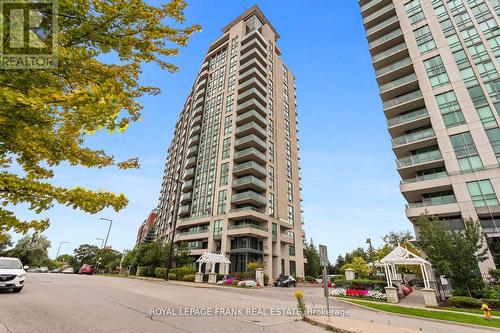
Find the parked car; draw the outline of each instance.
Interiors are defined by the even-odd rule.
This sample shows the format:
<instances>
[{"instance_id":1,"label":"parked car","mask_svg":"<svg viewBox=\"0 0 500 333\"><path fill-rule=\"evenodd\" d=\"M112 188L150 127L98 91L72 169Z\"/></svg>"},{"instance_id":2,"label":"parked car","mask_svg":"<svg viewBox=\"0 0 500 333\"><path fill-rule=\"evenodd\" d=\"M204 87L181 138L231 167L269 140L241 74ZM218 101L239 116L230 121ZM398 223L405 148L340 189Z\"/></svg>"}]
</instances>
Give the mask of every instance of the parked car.
<instances>
[{"instance_id":1,"label":"parked car","mask_svg":"<svg viewBox=\"0 0 500 333\"><path fill-rule=\"evenodd\" d=\"M94 272L93 267L91 265L85 264L79 269L79 274L81 274L92 275Z\"/></svg>"},{"instance_id":2,"label":"parked car","mask_svg":"<svg viewBox=\"0 0 500 333\"><path fill-rule=\"evenodd\" d=\"M0 257L0 289L12 289L14 293L19 293L23 289L25 281L26 273L21 262L18 258L4 257Z\"/></svg>"},{"instance_id":3,"label":"parked car","mask_svg":"<svg viewBox=\"0 0 500 333\"><path fill-rule=\"evenodd\" d=\"M62 271L63 274L74 274L74 269L71 267L67 268L66 268L63 270Z\"/></svg>"},{"instance_id":4,"label":"parked car","mask_svg":"<svg viewBox=\"0 0 500 333\"><path fill-rule=\"evenodd\" d=\"M49 271L48 267L41 267L37 269L36 272L39 273L48 273Z\"/></svg>"},{"instance_id":5,"label":"parked car","mask_svg":"<svg viewBox=\"0 0 500 333\"><path fill-rule=\"evenodd\" d=\"M59 273L63 270L60 268L57 268L50 270L50 273Z\"/></svg>"},{"instance_id":6,"label":"parked car","mask_svg":"<svg viewBox=\"0 0 500 333\"><path fill-rule=\"evenodd\" d=\"M276 287L289 287L291 286L296 287L296 281L294 277L293 276L281 275L275 280L274 285Z\"/></svg>"},{"instance_id":7,"label":"parked car","mask_svg":"<svg viewBox=\"0 0 500 333\"><path fill-rule=\"evenodd\" d=\"M39 267L35 266L30 268L26 271L29 273L36 273L38 269L38 268Z\"/></svg>"}]
</instances>

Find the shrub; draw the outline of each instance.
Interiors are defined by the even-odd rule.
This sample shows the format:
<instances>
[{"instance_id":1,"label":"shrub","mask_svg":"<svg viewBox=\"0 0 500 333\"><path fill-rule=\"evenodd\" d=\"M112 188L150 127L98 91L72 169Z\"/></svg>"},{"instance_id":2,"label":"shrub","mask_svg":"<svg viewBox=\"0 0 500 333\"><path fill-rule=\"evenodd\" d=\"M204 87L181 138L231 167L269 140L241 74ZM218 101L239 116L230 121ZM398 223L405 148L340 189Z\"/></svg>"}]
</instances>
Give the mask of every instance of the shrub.
<instances>
[{"instance_id":1,"label":"shrub","mask_svg":"<svg viewBox=\"0 0 500 333\"><path fill-rule=\"evenodd\" d=\"M187 274L183 276L182 280L188 282L194 282L195 280L195 275L193 274Z\"/></svg>"},{"instance_id":2,"label":"shrub","mask_svg":"<svg viewBox=\"0 0 500 333\"><path fill-rule=\"evenodd\" d=\"M163 278L165 277L166 269L167 268L161 267L157 267L155 270L154 275L155 273L155 277L159 278Z\"/></svg>"},{"instance_id":3,"label":"shrub","mask_svg":"<svg viewBox=\"0 0 500 333\"><path fill-rule=\"evenodd\" d=\"M489 273L493 282L497 284L500 284L500 269L492 269L488 271L490 272Z\"/></svg>"},{"instance_id":4,"label":"shrub","mask_svg":"<svg viewBox=\"0 0 500 333\"><path fill-rule=\"evenodd\" d=\"M140 267L139 266L137 275L140 276L146 276L148 271L148 267Z\"/></svg>"},{"instance_id":5,"label":"shrub","mask_svg":"<svg viewBox=\"0 0 500 333\"><path fill-rule=\"evenodd\" d=\"M482 302L485 303L491 308L498 310L500 310L500 299L483 299Z\"/></svg>"},{"instance_id":6,"label":"shrub","mask_svg":"<svg viewBox=\"0 0 500 333\"><path fill-rule=\"evenodd\" d=\"M266 274L264 274L264 286L267 286L269 283L269 276Z\"/></svg>"},{"instance_id":7,"label":"shrub","mask_svg":"<svg viewBox=\"0 0 500 333\"><path fill-rule=\"evenodd\" d=\"M316 282L315 278L311 276L306 276L305 279L307 282L311 282L312 283Z\"/></svg>"},{"instance_id":8,"label":"shrub","mask_svg":"<svg viewBox=\"0 0 500 333\"><path fill-rule=\"evenodd\" d=\"M304 278L300 277L297 277L296 280L297 283L303 283L304 282Z\"/></svg>"},{"instance_id":9,"label":"shrub","mask_svg":"<svg viewBox=\"0 0 500 333\"><path fill-rule=\"evenodd\" d=\"M183 267L174 268L170 270L173 273L179 278L177 279L184 279L182 278L186 275L193 275L197 272L190 266L181 266Z\"/></svg>"},{"instance_id":10,"label":"shrub","mask_svg":"<svg viewBox=\"0 0 500 333\"><path fill-rule=\"evenodd\" d=\"M232 285L236 285L237 286L240 281L235 279L235 280L232 281Z\"/></svg>"},{"instance_id":11,"label":"shrub","mask_svg":"<svg viewBox=\"0 0 500 333\"><path fill-rule=\"evenodd\" d=\"M171 280L177 280L177 277L175 273L169 273L168 275L168 279Z\"/></svg>"},{"instance_id":12,"label":"shrub","mask_svg":"<svg viewBox=\"0 0 500 333\"><path fill-rule=\"evenodd\" d=\"M335 284L336 283L338 287L342 287L347 289L366 290L374 290L383 291L385 286L387 285L386 281L379 280L361 279L354 279L349 281L345 280L336 280Z\"/></svg>"},{"instance_id":13,"label":"shrub","mask_svg":"<svg viewBox=\"0 0 500 333\"><path fill-rule=\"evenodd\" d=\"M253 272L241 272L243 273L239 273L237 279L241 280L250 279L254 279L255 277L255 273Z\"/></svg>"},{"instance_id":14,"label":"shrub","mask_svg":"<svg viewBox=\"0 0 500 333\"><path fill-rule=\"evenodd\" d=\"M454 296L450 298L449 297L448 301L452 306L466 308L478 308L481 306L481 302L477 299L471 297L463 296Z\"/></svg>"}]
</instances>

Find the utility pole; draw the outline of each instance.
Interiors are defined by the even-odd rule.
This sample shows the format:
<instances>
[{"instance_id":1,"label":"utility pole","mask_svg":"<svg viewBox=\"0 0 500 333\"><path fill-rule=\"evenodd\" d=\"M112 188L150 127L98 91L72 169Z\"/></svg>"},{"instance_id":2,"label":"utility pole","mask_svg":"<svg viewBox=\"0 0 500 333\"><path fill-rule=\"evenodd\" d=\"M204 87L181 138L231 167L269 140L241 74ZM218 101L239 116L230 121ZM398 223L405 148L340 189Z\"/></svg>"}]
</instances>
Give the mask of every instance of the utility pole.
<instances>
[{"instance_id":1,"label":"utility pole","mask_svg":"<svg viewBox=\"0 0 500 333\"><path fill-rule=\"evenodd\" d=\"M107 233L104 243L101 248L101 252L107 245L107 244L109 236L113 221L112 219L102 218L101 216L100 220L106 221L110 222ZM102 256L101 258L102 252L101 254L98 258L96 270L96 273L100 272L99 271L100 262L102 258ZM101 240L103 239L97 238L95 238Z\"/></svg>"},{"instance_id":2,"label":"utility pole","mask_svg":"<svg viewBox=\"0 0 500 333\"><path fill-rule=\"evenodd\" d=\"M370 258L372 262L373 270L373 275L375 275L376 270L375 263L374 259L373 250L371 239L372 238L368 238L366 241L367 244L369 244L369 248Z\"/></svg>"},{"instance_id":3,"label":"utility pole","mask_svg":"<svg viewBox=\"0 0 500 333\"><path fill-rule=\"evenodd\" d=\"M170 176L165 177L177 183L177 192L175 206L176 207L175 212L172 230L169 243L168 256L166 264L165 280L169 281L168 280L168 277L171 264L171 260L173 251L174 240L177 223L178 218L179 208L181 192L181 187L183 183L183 182L175 178Z\"/></svg>"}]
</instances>

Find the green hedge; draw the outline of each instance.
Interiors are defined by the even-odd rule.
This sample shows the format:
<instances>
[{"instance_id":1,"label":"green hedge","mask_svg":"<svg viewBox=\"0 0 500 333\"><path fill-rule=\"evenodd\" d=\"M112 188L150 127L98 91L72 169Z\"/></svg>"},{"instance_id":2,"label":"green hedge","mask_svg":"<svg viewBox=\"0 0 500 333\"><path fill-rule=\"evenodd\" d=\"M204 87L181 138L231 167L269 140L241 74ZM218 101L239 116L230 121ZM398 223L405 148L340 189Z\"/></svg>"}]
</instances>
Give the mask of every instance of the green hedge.
<instances>
[{"instance_id":1,"label":"green hedge","mask_svg":"<svg viewBox=\"0 0 500 333\"><path fill-rule=\"evenodd\" d=\"M146 276L148 271L148 267L139 267L138 270L138 274L136 275L141 276Z\"/></svg>"},{"instance_id":2,"label":"green hedge","mask_svg":"<svg viewBox=\"0 0 500 333\"><path fill-rule=\"evenodd\" d=\"M500 309L500 299L482 299L483 303L485 303L491 308L498 310Z\"/></svg>"},{"instance_id":3,"label":"green hedge","mask_svg":"<svg viewBox=\"0 0 500 333\"><path fill-rule=\"evenodd\" d=\"M312 276L306 276L305 279L307 282L315 282L315 278Z\"/></svg>"},{"instance_id":4,"label":"green hedge","mask_svg":"<svg viewBox=\"0 0 500 333\"><path fill-rule=\"evenodd\" d=\"M448 301L452 306L466 308L480 308L482 304L480 300L471 297L463 296L455 296L449 298Z\"/></svg>"},{"instance_id":5,"label":"green hedge","mask_svg":"<svg viewBox=\"0 0 500 333\"><path fill-rule=\"evenodd\" d=\"M195 274L187 274L183 276L182 280L188 282L194 282L195 280Z\"/></svg>"},{"instance_id":6,"label":"green hedge","mask_svg":"<svg viewBox=\"0 0 500 333\"><path fill-rule=\"evenodd\" d=\"M155 277L159 278L163 278L165 277L166 269L167 268L161 267L157 267L154 272L155 276Z\"/></svg>"},{"instance_id":7,"label":"green hedge","mask_svg":"<svg viewBox=\"0 0 500 333\"><path fill-rule=\"evenodd\" d=\"M193 275L197 272L190 266L181 266L183 267L174 268L169 271L175 274L179 280L182 280L185 275L189 275L193 274Z\"/></svg>"},{"instance_id":8,"label":"green hedge","mask_svg":"<svg viewBox=\"0 0 500 333\"><path fill-rule=\"evenodd\" d=\"M169 273L168 275L168 279L171 280L177 280L177 275L174 273Z\"/></svg>"},{"instance_id":9,"label":"green hedge","mask_svg":"<svg viewBox=\"0 0 500 333\"><path fill-rule=\"evenodd\" d=\"M376 290L383 291L385 286L387 286L387 282L382 280L359 279L348 280L335 280L334 284L335 283L339 286L347 289L370 290Z\"/></svg>"}]
</instances>

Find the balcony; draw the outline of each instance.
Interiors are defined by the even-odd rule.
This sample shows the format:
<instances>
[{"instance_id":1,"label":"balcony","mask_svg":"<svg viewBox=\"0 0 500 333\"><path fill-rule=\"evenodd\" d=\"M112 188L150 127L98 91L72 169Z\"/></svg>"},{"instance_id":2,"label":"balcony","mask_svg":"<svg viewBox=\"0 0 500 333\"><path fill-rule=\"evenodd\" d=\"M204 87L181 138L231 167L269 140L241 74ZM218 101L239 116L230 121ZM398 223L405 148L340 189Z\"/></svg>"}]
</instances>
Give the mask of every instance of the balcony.
<instances>
[{"instance_id":1,"label":"balcony","mask_svg":"<svg viewBox=\"0 0 500 333\"><path fill-rule=\"evenodd\" d=\"M390 4L363 18L363 22L365 26L365 28L369 28L374 26L382 21L387 19L394 15L395 13L395 8L392 2Z\"/></svg>"},{"instance_id":2,"label":"balcony","mask_svg":"<svg viewBox=\"0 0 500 333\"><path fill-rule=\"evenodd\" d=\"M361 6L361 11L363 15L364 16L369 15L375 11L379 8L381 8L386 4L391 2L391 0L369 0L368 2Z\"/></svg>"},{"instance_id":3,"label":"balcony","mask_svg":"<svg viewBox=\"0 0 500 333\"><path fill-rule=\"evenodd\" d=\"M293 245L294 243L293 237L291 235L284 233L282 233L280 238L282 243L285 243Z\"/></svg>"},{"instance_id":4,"label":"balcony","mask_svg":"<svg viewBox=\"0 0 500 333\"><path fill-rule=\"evenodd\" d=\"M236 140L235 141L234 147L237 149L242 149L250 147L253 147L262 151L264 151L267 149L266 144L264 141L257 136L253 134L251 134Z\"/></svg>"},{"instance_id":5,"label":"balcony","mask_svg":"<svg viewBox=\"0 0 500 333\"><path fill-rule=\"evenodd\" d=\"M181 195L180 200L181 204L185 204L190 201L191 201L192 197L192 192L186 192Z\"/></svg>"},{"instance_id":6,"label":"balcony","mask_svg":"<svg viewBox=\"0 0 500 333\"><path fill-rule=\"evenodd\" d=\"M254 110L258 112L263 116L265 117L267 114L265 106L262 105L259 101L254 98L251 98L251 99L243 103L238 105L237 110L236 110L238 115L251 110Z\"/></svg>"},{"instance_id":7,"label":"balcony","mask_svg":"<svg viewBox=\"0 0 500 333\"><path fill-rule=\"evenodd\" d=\"M266 130L265 130L255 122L253 121L237 127L236 131L235 133L237 137L240 137L245 136L250 134L254 134L258 136L263 139L265 139L267 135Z\"/></svg>"},{"instance_id":8,"label":"balcony","mask_svg":"<svg viewBox=\"0 0 500 333\"><path fill-rule=\"evenodd\" d=\"M250 88L244 92L239 94L237 99L239 104L241 104L247 101L254 99L259 102L264 106L264 109L267 102L266 94L262 94L258 89L254 88Z\"/></svg>"},{"instance_id":9,"label":"balcony","mask_svg":"<svg viewBox=\"0 0 500 333\"><path fill-rule=\"evenodd\" d=\"M428 112L425 108L422 108L406 113L387 119L387 124L389 128L408 123L413 122L420 119L424 119L429 117Z\"/></svg>"},{"instance_id":10,"label":"balcony","mask_svg":"<svg viewBox=\"0 0 500 333\"><path fill-rule=\"evenodd\" d=\"M197 116L193 118L191 126L195 126L200 124L202 120L202 116L200 115Z\"/></svg>"},{"instance_id":11,"label":"balcony","mask_svg":"<svg viewBox=\"0 0 500 333\"><path fill-rule=\"evenodd\" d=\"M189 168L192 167L196 164L197 158L196 156L193 156L187 159L185 164L185 168Z\"/></svg>"},{"instance_id":12,"label":"balcony","mask_svg":"<svg viewBox=\"0 0 500 333\"><path fill-rule=\"evenodd\" d=\"M266 183L260 179L252 175L248 175L240 178L234 179L232 185L233 189L239 190L248 188L259 192L264 191L267 189Z\"/></svg>"},{"instance_id":13,"label":"balcony","mask_svg":"<svg viewBox=\"0 0 500 333\"><path fill-rule=\"evenodd\" d=\"M267 48L267 44L264 37L262 35L258 30L253 30L253 31L249 33L242 38L241 43L242 46L252 42L254 40L255 40L259 41L264 48L265 49Z\"/></svg>"},{"instance_id":14,"label":"balcony","mask_svg":"<svg viewBox=\"0 0 500 333\"><path fill-rule=\"evenodd\" d=\"M240 205L243 204L250 204L256 206L265 206L266 204L266 197L256 192L251 191L247 191L245 192L237 193L232 196L231 201L232 204Z\"/></svg>"},{"instance_id":15,"label":"balcony","mask_svg":"<svg viewBox=\"0 0 500 333\"><path fill-rule=\"evenodd\" d=\"M397 114L405 112L415 108L420 107L424 105L423 96L420 90L415 90L417 91L410 92L387 101L383 102L384 111L388 117L394 116Z\"/></svg>"},{"instance_id":16,"label":"balcony","mask_svg":"<svg viewBox=\"0 0 500 333\"><path fill-rule=\"evenodd\" d=\"M258 60L265 68L267 65L267 56L258 50L259 49L254 48L244 54L243 53L240 57L240 66L254 59Z\"/></svg>"},{"instance_id":17,"label":"balcony","mask_svg":"<svg viewBox=\"0 0 500 333\"><path fill-rule=\"evenodd\" d=\"M394 46L382 52L377 54L372 57L373 64L375 68L380 68L389 64L395 61L408 57L407 47L404 42Z\"/></svg>"},{"instance_id":18,"label":"balcony","mask_svg":"<svg viewBox=\"0 0 500 333\"><path fill-rule=\"evenodd\" d=\"M190 147L187 152L187 156L188 158L193 156L197 154L198 150L198 145L196 145L191 147Z\"/></svg>"},{"instance_id":19,"label":"balcony","mask_svg":"<svg viewBox=\"0 0 500 333\"><path fill-rule=\"evenodd\" d=\"M419 202L408 203L406 208L417 208L430 206L443 205L455 203L457 202L455 197L452 193L451 195L444 196L432 198L426 198Z\"/></svg>"},{"instance_id":20,"label":"balcony","mask_svg":"<svg viewBox=\"0 0 500 333\"><path fill-rule=\"evenodd\" d=\"M260 126L265 127L267 124L266 119L261 114L256 111L251 110L253 111L246 112L236 117L236 123L239 125L244 124L250 122L255 122L259 124Z\"/></svg>"},{"instance_id":21,"label":"balcony","mask_svg":"<svg viewBox=\"0 0 500 333\"><path fill-rule=\"evenodd\" d=\"M398 19L396 15L393 16L378 24L366 30L366 35L368 39L369 43L370 42L379 38L395 29L399 27L399 23Z\"/></svg>"},{"instance_id":22,"label":"balcony","mask_svg":"<svg viewBox=\"0 0 500 333\"><path fill-rule=\"evenodd\" d=\"M380 95L383 100L387 100L387 99L395 97L414 90L419 88L416 73L411 74L407 75L382 85L380 85Z\"/></svg>"},{"instance_id":23,"label":"balcony","mask_svg":"<svg viewBox=\"0 0 500 333\"><path fill-rule=\"evenodd\" d=\"M196 108L202 106L203 106L204 99L204 95L197 95L197 97L194 103L194 108Z\"/></svg>"},{"instance_id":24,"label":"balcony","mask_svg":"<svg viewBox=\"0 0 500 333\"><path fill-rule=\"evenodd\" d=\"M197 168L194 167L187 169L184 171L183 178L184 180L188 180L192 178L194 178L196 169Z\"/></svg>"},{"instance_id":25,"label":"balcony","mask_svg":"<svg viewBox=\"0 0 500 333\"><path fill-rule=\"evenodd\" d=\"M411 155L401 158L397 160L397 164L398 168L402 168L410 166L417 165L429 162L442 160L442 155L439 149L435 150L429 151L428 152Z\"/></svg>"},{"instance_id":26,"label":"balcony","mask_svg":"<svg viewBox=\"0 0 500 333\"><path fill-rule=\"evenodd\" d=\"M266 87L266 86L261 83L261 81L255 78L249 78L251 79L244 81L245 82L243 84L241 80L238 89L238 93L242 93L252 88L253 89L257 89L261 94L265 96L267 94Z\"/></svg>"},{"instance_id":27,"label":"balcony","mask_svg":"<svg viewBox=\"0 0 500 333\"><path fill-rule=\"evenodd\" d=\"M266 225L262 225L261 223L257 223L245 222L243 223L233 224L229 224L228 229L229 230L239 229L246 228L253 228L265 231L269 230L268 229Z\"/></svg>"},{"instance_id":28,"label":"balcony","mask_svg":"<svg viewBox=\"0 0 500 333\"><path fill-rule=\"evenodd\" d=\"M253 161L249 161L234 166L233 169L233 174L237 176L247 175L251 174L257 177L265 177L267 173L265 168Z\"/></svg>"},{"instance_id":29,"label":"balcony","mask_svg":"<svg viewBox=\"0 0 500 333\"><path fill-rule=\"evenodd\" d=\"M244 45L242 40L241 49L241 55L242 55L254 49L258 49L261 53L267 56L267 45L264 43L258 38L255 38L251 39L245 39L245 43Z\"/></svg>"},{"instance_id":30,"label":"balcony","mask_svg":"<svg viewBox=\"0 0 500 333\"><path fill-rule=\"evenodd\" d=\"M240 67L240 72L239 79L238 79L240 83L250 79L253 78L257 79L261 83L265 86L267 83L265 69L260 64L257 66L254 61L252 61L244 65L244 67Z\"/></svg>"},{"instance_id":31,"label":"balcony","mask_svg":"<svg viewBox=\"0 0 500 333\"><path fill-rule=\"evenodd\" d=\"M178 233L175 237L175 242L180 241L197 240L209 237L209 233L208 229L200 229L202 230L198 230L183 232Z\"/></svg>"},{"instance_id":32,"label":"balcony","mask_svg":"<svg viewBox=\"0 0 500 333\"><path fill-rule=\"evenodd\" d=\"M202 114L203 112L203 105L200 106L195 108L193 112L193 116L197 116Z\"/></svg>"},{"instance_id":33,"label":"balcony","mask_svg":"<svg viewBox=\"0 0 500 333\"><path fill-rule=\"evenodd\" d=\"M382 83L387 82L398 78L406 74L409 74L413 72L412 62L410 58L408 57L401 60L395 62L391 64L376 70L377 82Z\"/></svg>"},{"instance_id":34,"label":"balcony","mask_svg":"<svg viewBox=\"0 0 500 333\"><path fill-rule=\"evenodd\" d=\"M432 128L428 128L423 130L396 137L392 139L392 146L395 147L415 142L420 141L431 138L435 138L435 133L433 129Z\"/></svg>"},{"instance_id":35,"label":"balcony","mask_svg":"<svg viewBox=\"0 0 500 333\"><path fill-rule=\"evenodd\" d=\"M200 139L200 135L198 134L193 136L189 139L188 147L190 147L199 143Z\"/></svg>"},{"instance_id":36,"label":"balcony","mask_svg":"<svg viewBox=\"0 0 500 333\"><path fill-rule=\"evenodd\" d=\"M191 180L184 181L181 188L182 192L186 192L190 191L193 188L194 182L191 178Z\"/></svg>"},{"instance_id":37,"label":"balcony","mask_svg":"<svg viewBox=\"0 0 500 333\"><path fill-rule=\"evenodd\" d=\"M265 163L267 159L266 158L265 154L264 154L257 149L256 149L252 147L235 152L234 157L234 161L239 162L247 161L252 160L258 163Z\"/></svg>"},{"instance_id":38,"label":"balcony","mask_svg":"<svg viewBox=\"0 0 500 333\"><path fill-rule=\"evenodd\" d=\"M199 125L195 126L191 128L190 137L194 136L195 135L200 133L201 131L201 127L202 126Z\"/></svg>"},{"instance_id":39,"label":"balcony","mask_svg":"<svg viewBox=\"0 0 500 333\"><path fill-rule=\"evenodd\" d=\"M407 184L419 182L429 180L433 180L448 177L448 173L445 171L441 171L443 172L439 172L415 177L401 180L401 184Z\"/></svg>"},{"instance_id":40,"label":"balcony","mask_svg":"<svg viewBox=\"0 0 500 333\"><path fill-rule=\"evenodd\" d=\"M373 54L377 54L387 49L388 48L400 43L404 40L402 30L398 28L398 29L377 39L372 42L369 43L370 52Z\"/></svg>"},{"instance_id":41,"label":"balcony","mask_svg":"<svg viewBox=\"0 0 500 333\"><path fill-rule=\"evenodd\" d=\"M182 217L188 215L189 215L191 209L191 205L189 203L188 205L184 205L179 208L179 216Z\"/></svg>"}]
</instances>

